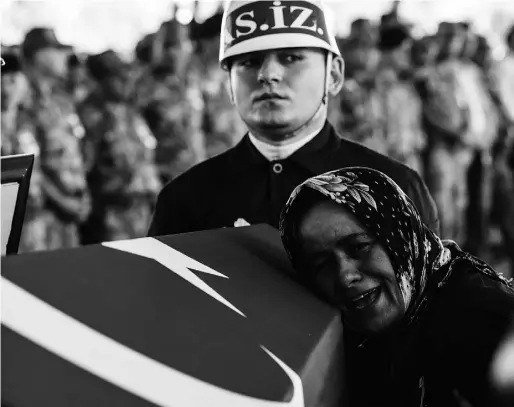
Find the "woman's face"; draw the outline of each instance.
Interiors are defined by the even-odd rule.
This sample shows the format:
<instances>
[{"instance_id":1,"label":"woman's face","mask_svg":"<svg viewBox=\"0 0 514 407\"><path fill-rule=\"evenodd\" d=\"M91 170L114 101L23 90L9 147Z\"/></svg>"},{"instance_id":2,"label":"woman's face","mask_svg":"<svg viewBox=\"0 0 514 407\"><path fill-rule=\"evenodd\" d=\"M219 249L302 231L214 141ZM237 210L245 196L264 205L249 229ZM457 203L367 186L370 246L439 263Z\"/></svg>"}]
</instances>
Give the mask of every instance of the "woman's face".
<instances>
[{"instance_id":1,"label":"woman's face","mask_svg":"<svg viewBox=\"0 0 514 407\"><path fill-rule=\"evenodd\" d=\"M363 333L372 335L382 333L401 319L405 313L405 304L396 279L394 270L388 255L377 239L361 226L354 216L333 201L325 201L310 209L301 221L299 230L302 256L301 261L302 266L314 283L316 288L327 301L341 309L345 322L350 324L353 328Z\"/></svg>"}]
</instances>

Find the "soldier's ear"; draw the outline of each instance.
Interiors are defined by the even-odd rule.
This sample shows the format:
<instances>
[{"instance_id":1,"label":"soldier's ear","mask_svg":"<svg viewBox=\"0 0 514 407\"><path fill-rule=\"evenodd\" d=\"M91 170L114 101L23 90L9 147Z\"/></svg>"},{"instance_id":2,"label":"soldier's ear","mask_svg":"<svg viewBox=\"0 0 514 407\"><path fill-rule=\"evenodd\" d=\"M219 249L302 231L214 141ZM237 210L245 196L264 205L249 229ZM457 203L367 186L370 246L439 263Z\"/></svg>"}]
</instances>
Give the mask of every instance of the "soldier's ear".
<instances>
[{"instance_id":1,"label":"soldier's ear","mask_svg":"<svg viewBox=\"0 0 514 407\"><path fill-rule=\"evenodd\" d=\"M336 96L341 90L343 86L344 82L344 72L345 66L343 58L339 56L335 56L332 60L331 66L330 73L328 88L329 93L333 96Z\"/></svg>"}]
</instances>

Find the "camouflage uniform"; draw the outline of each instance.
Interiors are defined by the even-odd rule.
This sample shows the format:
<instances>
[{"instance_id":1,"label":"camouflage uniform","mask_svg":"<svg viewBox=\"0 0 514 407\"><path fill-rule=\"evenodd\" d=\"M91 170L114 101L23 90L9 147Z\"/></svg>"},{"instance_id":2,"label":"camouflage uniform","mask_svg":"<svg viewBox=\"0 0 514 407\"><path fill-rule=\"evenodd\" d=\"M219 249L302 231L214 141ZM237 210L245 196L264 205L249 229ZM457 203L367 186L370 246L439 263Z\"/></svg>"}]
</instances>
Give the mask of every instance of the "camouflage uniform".
<instances>
[{"instance_id":1,"label":"camouflage uniform","mask_svg":"<svg viewBox=\"0 0 514 407\"><path fill-rule=\"evenodd\" d=\"M85 171L81 149L81 140L83 136L83 128L76 113L72 97L66 90L67 61L71 47L61 44L51 29L38 27L28 31L21 46L21 53L26 63L25 70L30 83L30 97L24 110L19 141L17 148L21 151L38 151L31 186L33 198L26 218L28 222L23 234L20 251L47 250L75 247L80 244L78 225L87 217L90 210L90 199L86 184Z\"/></svg>"},{"instance_id":2,"label":"camouflage uniform","mask_svg":"<svg viewBox=\"0 0 514 407\"><path fill-rule=\"evenodd\" d=\"M85 142L88 160L88 181L93 201L93 212L82 230L85 244L136 238L145 236L151 217L155 200L161 186L154 161L155 139L137 110L127 103L107 101L99 90L88 97L79 110L86 129Z\"/></svg>"},{"instance_id":3,"label":"camouflage uniform","mask_svg":"<svg viewBox=\"0 0 514 407\"><path fill-rule=\"evenodd\" d=\"M143 114L157 141L156 154L156 159L161 179L164 183L180 175L193 166L205 160L207 156L204 135L202 128L204 115L204 105L201 84L201 74L199 66L199 61L194 59L192 54L193 46L189 38L188 28L173 20L164 23L156 34L153 53L154 63L151 72L152 79L145 84L147 93L145 102L140 100L139 104L143 106Z\"/></svg>"},{"instance_id":4,"label":"camouflage uniform","mask_svg":"<svg viewBox=\"0 0 514 407\"><path fill-rule=\"evenodd\" d=\"M509 36L511 50L503 60L494 65L492 73L492 88L502 121L500 137L497 141L495 148L494 161L494 181L495 197L493 212L501 229L503 237L503 245L511 263L511 277L514 277L514 240L514 26Z\"/></svg>"},{"instance_id":5,"label":"camouflage uniform","mask_svg":"<svg viewBox=\"0 0 514 407\"><path fill-rule=\"evenodd\" d=\"M426 136L422 127L422 106L421 101L410 81L400 78L396 70L386 66L379 69L376 79L376 91L379 96L384 136L386 144L386 155L399 161L415 170L423 176L423 165L421 155L423 150L426 146Z\"/></svg>"},{"instance_id":6,"label":"camouflage uniform","mask_svg":"<svg viewBox=\"0 0 514 407\"><path fill-rule=\"evenodd\" d=\"M42 235L45 241L45 249L49 250L74 247L80 245L79 224L84 221L90 211L90 197L87 188L81 146L84 130L76 113L71 96L61 86L45 87L37 83L31 109L31 119L35 126L36 138L41 150L42 187L44 198L44 205L41 222L43 231Z\"/></svg>"},{"instance_id":7,"label":"camouflage uniform","mask_svg":"<svg viewBox=\"0 0 514 407\"><path fill-rule=\"evenodd\" d=\"M204 110L204 105L201 90L199 86L199 75L193 70L187 73L185 79L173 73L165 74L161 77L153 77L151 87L146 105L143 109L144 116L157 141L155 157L161 179L165 183L180 175L190 168L206 159L205 137L202 129Z\"/></svg>"},{"instance_id":8,"label":"camouflage uniform","mask_svg":"<svg viewBox=\"0 0 514 407\"><path fill-rule=\"evenodd\" d=\"M453 239L462 245L465 239L465 213L468 203L467 174L473 158L473 149L466 141L469 125L469 107L464 95L463 88L460 78L462 68L459 61L452 59L438 63L435 67L424 70L422 77L417 78L425 91L423 109L425 127L428 137L428 143L426 167L426 179L427 185L435 200L439 211L441 223L441 233L443 238Z\"/></svg>"},{"instance_id":9,"label":"camouflage uniform","mask_svg":"<svg viewBox=\"0 0 514 407\"><path fill-rule=\"evenodd\" d=\"M483 118L483 126L479 130L477 140L474 144L475 156L468 173L469 205L467 211L467 240L464 248L476 256L482 257L487 254L490 222L493 194L493 146L498 138L500 127L500 121L499 112L491 96L492 86L488 70L485 66L483 69L472 63L467 62L477 104L477 112L470 112L475 118L481 114Z\"/></svg>"},{"instance_id":10,"label":"camouflage uniform","mask_svg":"<svg viewBox=\"0 0 514 407\"><path fill-rule=\"evenodd\" d=\"M360 34L356 33L354 36L347 39L339 39L338 43L345 60L345 77L354 78L358 79L362 74L366 75L375 70L378 64L380 58L380 54L376 47L375 40L371 34L364 32Z\"/></svg>"},{"instance_id":11,"label":"camouflage uniform","mask_svg":"<svg viewBox=\"0 0 514 407\"><path fill-rule=\"evenodd\" d=\"M246 132L247 128L237 112L233 107L227 90L224 85L227 79L227 75L219 66L217 52L212 54L212 50L219 50L219 37L213 39L204 39L201 44L202 50L199 57L203 63L202 76L201 80L204 103L204 120L202 125L205 136L207 155L208 158L215 156L234 146L243 136Z\"/></svg>"},{"instance_id":12,"label":"camouflage uniform","mask_svg":"<svg viewBox=\"0 0 514 407\"><path fill-rule=\"evenodd\" d=\"M28 195L24 221L18 252L22 253L42 250L46 249L45 229L44 224L42 181L40 149L35 136L35 130L27 113L27 104L30 99L30 95L27 78L19 71L6 73L2 68L2 85L4 85L7 75L17 75L17 90L3 86L2 92L18 93L17 97L13 94L3 95L2 106L1 128L2 140L2 155L33 154L35 158ZM12 61L8 61L8 65L12 70Z\"/></svg>"},{"instance_id":13,"label":"camouflage uniform","mask_svg":"<svg viewBox=\"0 0 514 407\"><path fill-rule=\"evenodd\" d=\"M338 96L332 100L329 106L329 120L341 135L346 138L361 144L373 150L386 155L388 151L384 130L382 113L380 107L380 101L374 85L374 80L360 81L353 79L347 79L344 84L342 89Z\"/></svg>"},{"instance_id":14,"label":"camouflage uniform","mask_svg":"<svg viewBox=\"0 0 514 407\"><path fill-rule=\"evenodd\" d=\"M387 154L387 148L384 135L382 117L380 109L380 102L375 85L375 73L379 58L379 54L373 45L374 38L369 32L370 26L366 20L357 20L352 25L352 33L349 39L339 39L339 46L345 58L345 74L346 78L342 89L336 97L330 98L329 105L329 120L343 137L364 145L373 150L383 154Z\"/></svg>"}]
</instances>

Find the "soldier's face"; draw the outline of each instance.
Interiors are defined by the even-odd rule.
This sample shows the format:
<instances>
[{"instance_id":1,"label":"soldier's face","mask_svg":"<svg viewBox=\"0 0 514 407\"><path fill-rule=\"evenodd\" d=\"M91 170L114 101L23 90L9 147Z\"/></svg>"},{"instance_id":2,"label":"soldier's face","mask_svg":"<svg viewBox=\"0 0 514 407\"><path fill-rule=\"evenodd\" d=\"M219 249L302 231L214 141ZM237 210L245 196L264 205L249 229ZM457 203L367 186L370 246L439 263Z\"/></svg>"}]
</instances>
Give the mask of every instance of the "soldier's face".
<instances>
[{"instance_id":1,"label":"soldier's face","mask_svg":"<svg viewBox=\"0 0 514 407\"><path fill-rule=\"evenodd\" d=\"M120 75L122 76L113 76L109 77L104 80L104 89L108 98L117 101L125 101L129 97L130 93L129 81L126 76Z\"/></svg>"},{"instance_id":2,"label":"soldier's face","mask_svg":"<svg viewBox=\"0 0 514 407\"><path fill-rule=\"evenodd\" d=\"M38 51L34 56L34 62L38 69L39 69L44 73L53 76L57 77L62 78L66 77L68 73L68 53L64 50L59 49L55 48L45 48Z\"/></svg>"},{"instance_id":3,"label":"soldier's face","mask_svg":"<svg viewBox=\"0 0 514 407\"><path fill-rule=\"evenodd\" d=\"M236 57L232 62L230 76L234 101L240 115L249 128L268 134L275 139L277 136L289 134L305 124L315 113L319 107L324 94L326 62L325 53L320 50L303 48L290 48L261 52L250 53Z\"/></svg>"}]
</instances>

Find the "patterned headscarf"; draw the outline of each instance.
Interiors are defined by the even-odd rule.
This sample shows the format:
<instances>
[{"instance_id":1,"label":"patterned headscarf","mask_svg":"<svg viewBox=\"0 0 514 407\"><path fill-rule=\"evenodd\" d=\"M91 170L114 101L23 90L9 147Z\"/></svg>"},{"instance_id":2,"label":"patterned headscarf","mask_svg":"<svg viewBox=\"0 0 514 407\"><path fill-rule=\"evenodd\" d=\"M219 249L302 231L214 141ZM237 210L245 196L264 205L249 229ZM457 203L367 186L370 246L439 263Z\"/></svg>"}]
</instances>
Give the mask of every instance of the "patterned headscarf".
<instances>
[{"instance_id":1,"label":"patterned headscarf","mask_svg":"<svg viewBox=\"0 0 514 407\"><path fill-rule=\"evenodd\" d=\"M405 302L408 323L412 322L418 314L421 307L425 302L427 286L442 287L453 271L453 265L464 261L471 262L479 271L508 283L485 263L460 250L455 243L448 241L443 243L423 222L413 203L394 181L381 172L367 168L353 167L334 171L308 179L293 191L281 215L280 228L283 243L293 265L298 264L300 246L296 232L300 216L305 215L294 210L306 189L313 190L341 205L348 211L370 232L375 235L388 254L396 274L396 279Z\"/></svg>"}]
</instances>

